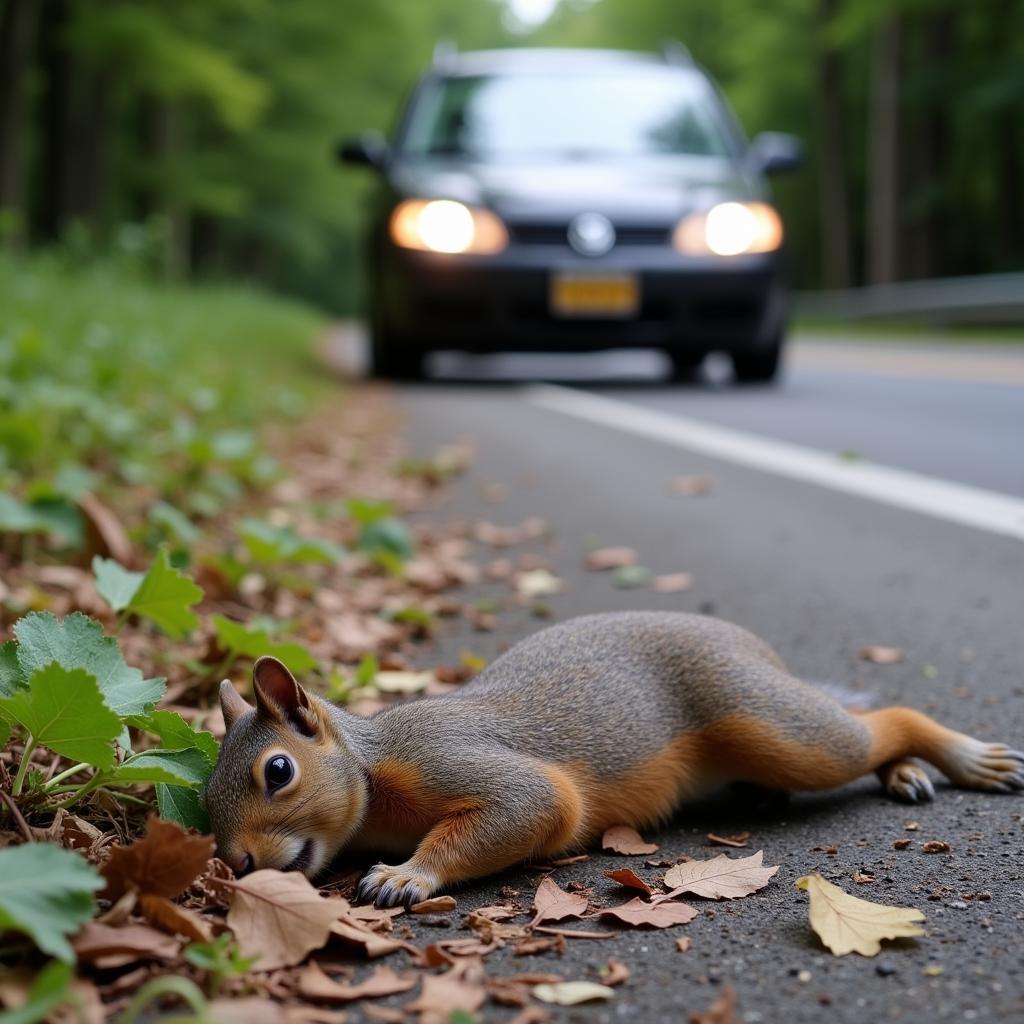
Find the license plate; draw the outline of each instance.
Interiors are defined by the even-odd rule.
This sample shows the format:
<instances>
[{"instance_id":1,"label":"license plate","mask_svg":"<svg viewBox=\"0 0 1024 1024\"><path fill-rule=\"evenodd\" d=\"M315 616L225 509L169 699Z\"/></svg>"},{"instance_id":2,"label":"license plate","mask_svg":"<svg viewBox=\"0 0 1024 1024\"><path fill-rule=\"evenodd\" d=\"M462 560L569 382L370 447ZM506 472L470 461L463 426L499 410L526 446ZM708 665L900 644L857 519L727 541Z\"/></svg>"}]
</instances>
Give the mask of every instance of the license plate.
<instances>
[{"instance_id":1,"label":"license plate","mask_svg":"<svg viewBox=\"0 0 1024 1024\"><path fill-rule=\"evenodd\" d=\"M550 306L553 314L560 317L592 317L625 318L634 316L639 309L640 299L639 281L635 275L625 274L595 276L591 275L556 274L551 277L550 296Z\"/></svg>"}]
</instances>

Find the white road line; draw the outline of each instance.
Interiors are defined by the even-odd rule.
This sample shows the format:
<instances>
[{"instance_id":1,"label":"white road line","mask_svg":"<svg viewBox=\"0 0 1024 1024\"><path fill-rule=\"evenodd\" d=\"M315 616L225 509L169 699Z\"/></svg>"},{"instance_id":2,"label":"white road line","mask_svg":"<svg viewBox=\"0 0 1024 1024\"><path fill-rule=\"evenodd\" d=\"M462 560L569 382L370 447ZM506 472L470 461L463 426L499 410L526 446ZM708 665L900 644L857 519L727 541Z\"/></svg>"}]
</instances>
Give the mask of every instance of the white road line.
<instances>
[{"instance_id":1,"label":"white road line","mask_svg":"<svg viewBox=\"0 0 1024 1024\"><path fill-rule=\"evenodd\" d=\"M529 404L716 458L855 495L993 533L1024 540L1024 499L865 461L844 461L835 454L709 424L698 420L644 408L622 401L554 385L532 385L523 390Z\"/></svg>"}]
</instances>

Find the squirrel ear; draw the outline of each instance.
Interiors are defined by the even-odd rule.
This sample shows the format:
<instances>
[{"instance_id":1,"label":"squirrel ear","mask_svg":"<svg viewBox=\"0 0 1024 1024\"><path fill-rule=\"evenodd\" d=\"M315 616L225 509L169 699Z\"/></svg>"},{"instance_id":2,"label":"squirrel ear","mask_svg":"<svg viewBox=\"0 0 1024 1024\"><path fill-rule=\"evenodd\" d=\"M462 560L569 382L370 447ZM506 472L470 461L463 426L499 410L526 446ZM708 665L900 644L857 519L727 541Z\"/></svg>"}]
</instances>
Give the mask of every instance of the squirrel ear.
<instances>
[{"instance_id":1,"label":"squirrel ear","mask_svg":"<svg viewBox=\"0 0 1024 1024\"><path fill-rule=\"evenodd\" d=\"M234 687L230 680L224 679L220 685L219 694L220 702L226 730L230 729L236 720L242 715L251 710L250 706Z\"/></svg>"},{"instance_id":2,"label":"squirrel ear","mask_svg":"<svg viewBox=\"0 0 1024 1024\"><path fill-rule=\"evenodd\" d=\"M255 661L253 669L253 680L258 714L265 719L284 721L306 736L314 736L317 732L319 723L308 696L284 664L272 656L262 656Z\"/></svg>"}]
</instances>

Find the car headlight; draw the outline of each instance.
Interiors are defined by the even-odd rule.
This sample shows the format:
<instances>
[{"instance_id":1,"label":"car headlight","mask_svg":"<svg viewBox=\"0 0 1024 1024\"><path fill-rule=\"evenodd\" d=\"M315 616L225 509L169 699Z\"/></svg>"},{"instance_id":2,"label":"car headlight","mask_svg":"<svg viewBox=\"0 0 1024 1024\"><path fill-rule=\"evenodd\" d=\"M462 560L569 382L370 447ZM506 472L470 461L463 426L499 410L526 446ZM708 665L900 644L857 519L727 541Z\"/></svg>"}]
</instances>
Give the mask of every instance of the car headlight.
<instances>
[{"instance_id":1,"label":"car headlight","mask_svg":"<svg viewBox=\"0 0 1024 1024\"><path fill-rule=\"evenodd\" d=\"M782 223L776 210L765 202L723 202L703 212L691 214L681 219L673 234L673 244L680 251L688 255L707 255L730 256L775 251L781 246L783 235Z\"/></svg>"},{"instance_id":2,"label":"car headlight","mask_svg":"<svg viewBox=\"0 0 1024 1024\"><path fill-rule=\"evenodd\" d=\"M407 199L399 203L392 212L389 225L390 235L394 243L400 247L449 254L491 254L503 250L508 243L508 234L502 221L491 211L450 200Z\"/></svg>"}]
</instances>

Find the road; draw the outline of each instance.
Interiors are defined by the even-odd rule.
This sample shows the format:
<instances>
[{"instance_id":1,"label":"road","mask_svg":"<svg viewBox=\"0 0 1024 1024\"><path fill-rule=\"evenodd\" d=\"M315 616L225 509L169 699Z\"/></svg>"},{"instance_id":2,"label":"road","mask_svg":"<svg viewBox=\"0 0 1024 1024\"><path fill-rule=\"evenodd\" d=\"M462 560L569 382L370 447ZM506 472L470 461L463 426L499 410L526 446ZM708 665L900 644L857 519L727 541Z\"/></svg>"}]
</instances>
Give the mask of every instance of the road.
<instances>
[{"instance_id":1,"label":"road","mask_svg":"<svg viewBox=\"0 0 1024 1024\"><path fill-rule=\"evenodd\" d=\"M878 704L908 703L979 737L1024 743L1024 350L808 343L797 346L785 382L777 389L734 389L712 381L669 387L596 381L558 388L486 383L436 383L399 389L414 445L422 454L457 435L472 435L480 452L473 470L438 513L510 524L540 514L552 531L541 551L568 588L549 600L555 619L595 611L646 607L706 612L734 620L769 639L797 674L873 692ZM1024 797L998 797L939 788L936 803L910 809L885 799L867 778L834 795L795 797L787 808L766 808L736 796L687 808L652 837L665 853L711 856L705 834L751 832L750 847L781 869L766 891L729 904L711 906L685 930L624 932L609 942L573 942L562 960L513 961L504 950L489 957L489 971L555 970L568 977L589 977L611 955L627 963L633 976L611 1004L557 1012L558 1020L677 1022L708 1005L723 985L734 986L744 1021L1024 1020ZM878 959L834 958L819 946L807 926L805 898L792 883L813 870L867 899L923 909L929 936L888 946ZM631 545L651 570L693 573L693 589L673 594L615 588L607 575L582 570L582 557L590 544ZM469 647L488 657L542 624L521 609L504 612L493 635L457 631L440 642L445 654ZM557 870L558 882L585 882L606 903L617 893L601 873L624 862L592 851L590 861ZM467 907L494 901L502 884L530 893L533 873L519 869L469 889L459 898ZM693 473L709 477L711 493L687 498L670 494L670 480ZM859 656L869 643L898 647L906 653L898 664L874 665ZM949 842L949 854L922 853L927 840ZM693 940L690 952L678 953L674 938L685 931ZM861 886L851 880L857 871L874 873L877 882ZM508 593L490 584L480 594Z\"/></svg>"}]
</instances>

